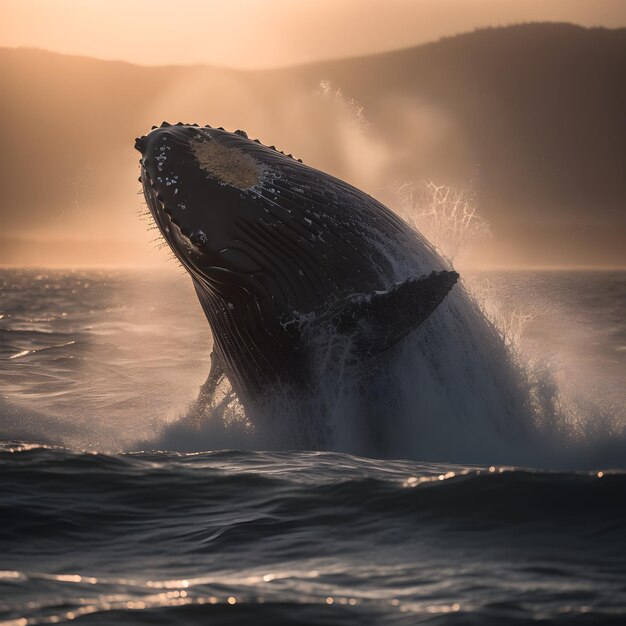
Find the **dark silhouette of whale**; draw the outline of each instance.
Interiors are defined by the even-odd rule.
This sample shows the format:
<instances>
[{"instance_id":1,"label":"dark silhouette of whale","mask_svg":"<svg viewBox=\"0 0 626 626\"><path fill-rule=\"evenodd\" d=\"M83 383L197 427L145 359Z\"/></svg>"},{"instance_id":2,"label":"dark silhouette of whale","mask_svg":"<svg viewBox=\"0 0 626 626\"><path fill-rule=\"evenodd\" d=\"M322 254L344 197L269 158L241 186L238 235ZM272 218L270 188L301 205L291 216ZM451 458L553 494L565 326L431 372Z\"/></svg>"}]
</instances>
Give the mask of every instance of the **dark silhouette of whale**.
<instances>
[{"instance_id":1,"label":"dark silhouette of whale","mask_svg":"<svg viewBox=\"0 0 626 626\"><path fill-rule=\"evenodd\" d=\"M276 388L291 388L298 392L311 391L311 353L319 336L341 336L349 339L353 361L371 362L424 321L442 301L458 279L458 273L445 270L443 262L430 248L433 265L428 274L397 279L395 249L402 249L404 254L417 254L429 245L417 232L381 203L350 185L246 136L246 132L167 123L136 140L135 146L141 153L141 177L146 202L163 236L190 275L214 337L211 371L200 395L208 398L225 374L245 408L264 401Z\"/></svg>"}]
</instances>

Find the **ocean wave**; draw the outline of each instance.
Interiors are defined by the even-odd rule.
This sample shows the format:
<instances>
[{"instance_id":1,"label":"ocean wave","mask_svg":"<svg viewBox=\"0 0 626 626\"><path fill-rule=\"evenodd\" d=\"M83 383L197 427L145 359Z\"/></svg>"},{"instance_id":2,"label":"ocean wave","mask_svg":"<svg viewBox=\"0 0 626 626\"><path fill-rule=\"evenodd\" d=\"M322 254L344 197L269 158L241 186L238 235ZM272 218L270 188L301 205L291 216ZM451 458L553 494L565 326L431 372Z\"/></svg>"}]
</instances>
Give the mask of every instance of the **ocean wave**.
<instances>
[{"instance_id":1,"label":"ocean wave","mask_svg":"<svg viewBox=\"0 0 626 626\"><path fill-rule=\"evenodd\" d=\"M6 442L0 448L0 625L79 622L90 624L185 623L350 624L520 624L544 614L543 623L615 623L626 608L623 583L626 570L626 472L549 472L507 467L484 467L377 460L326 452L144 452L125 454L92 453L45 445Z\"/></svg>"},{"instance_id":2,"label":"ocean wave","mask_svg":"<svg viewBox=\"0 0 626 626\"><path fill-rule=\"evenodd\" d=\"M497 526L501 524L560 524L567 520L569 528L601 522L605 528L626 522L626 472L551 472L501 467L490 468L413 464L407 462L373 461L336 453L281 453L222 451L218 453L142 453L114 455L78 452L61 448L12 445L0 452L0 482L5 512L8 508L12 515L4 518L0 536L30 532L40 537L44 526L48 534L71 533L75 525L83 527L85 536L106 532L112 522L138 522L177 517L188 508L210 515L243 505L267 525L300 520L305 510L308 524L343 523L360 517L364 524L397 518L410 522L438 522L461 528L473 523Z\"/></svg>"}]
</instances>

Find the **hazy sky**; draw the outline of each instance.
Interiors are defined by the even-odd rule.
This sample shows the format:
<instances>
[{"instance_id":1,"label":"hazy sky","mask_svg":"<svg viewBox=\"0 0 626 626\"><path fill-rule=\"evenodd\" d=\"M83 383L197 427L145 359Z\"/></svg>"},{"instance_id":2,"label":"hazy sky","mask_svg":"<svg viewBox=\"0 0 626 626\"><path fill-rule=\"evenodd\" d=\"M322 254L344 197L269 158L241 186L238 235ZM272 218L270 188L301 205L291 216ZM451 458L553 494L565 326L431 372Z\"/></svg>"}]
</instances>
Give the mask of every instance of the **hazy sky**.
<instances>
[{"instance_id":1,"label":"hazy sky","mask_svg":"<svg viewBox=\"0 0 626 626\"><path fill-rule=\"evenodd\" d=\"M585 25L626 26L626 0L0 0L0 46L25 46L109 59L121 59L142 64L177 64L198 62L244 67L286 65L326 58L355 55L408 46L479 27L529 21L566 21Z\"/></svg>"}]
</instances>

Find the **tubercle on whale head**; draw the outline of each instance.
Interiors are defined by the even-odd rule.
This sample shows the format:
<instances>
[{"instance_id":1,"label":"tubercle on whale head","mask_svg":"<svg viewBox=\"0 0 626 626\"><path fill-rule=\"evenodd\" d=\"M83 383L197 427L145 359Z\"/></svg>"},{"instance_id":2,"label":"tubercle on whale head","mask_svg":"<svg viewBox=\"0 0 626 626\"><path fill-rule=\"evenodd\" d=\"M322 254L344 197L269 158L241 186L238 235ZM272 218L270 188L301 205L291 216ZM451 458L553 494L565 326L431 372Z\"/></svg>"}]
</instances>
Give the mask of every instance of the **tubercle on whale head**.
<instances>
[{"instance_id":1,"label":"tubercle on whale head","mask_svg":"<svg viewBox=\"0 0 626 626\"><path fill-rule=\"evenodd\" d=\"M196 123L187 124L183 122L178 122L175 124L171 124L167 121L163 121L160 126L153 125L150 130L153 131L159 128L168 128L174 126L186 126L200 128L200 126ZM291 153L287 154L283 151L278 150L274 145L269 146L262 143L258 138L252 139L252 141L288 157L302 164L302 159L294 157ZM146 137L144 134L143 136L137 137L135 141L135 148L141 152L143 151L143 147ZM250 139L246 131L241 129L237 129L232 133L248 139ZM225 131L224 127L217 127L217 130ZM214 128L207 124L202 128Z\"/></svg>"}]
</instances>

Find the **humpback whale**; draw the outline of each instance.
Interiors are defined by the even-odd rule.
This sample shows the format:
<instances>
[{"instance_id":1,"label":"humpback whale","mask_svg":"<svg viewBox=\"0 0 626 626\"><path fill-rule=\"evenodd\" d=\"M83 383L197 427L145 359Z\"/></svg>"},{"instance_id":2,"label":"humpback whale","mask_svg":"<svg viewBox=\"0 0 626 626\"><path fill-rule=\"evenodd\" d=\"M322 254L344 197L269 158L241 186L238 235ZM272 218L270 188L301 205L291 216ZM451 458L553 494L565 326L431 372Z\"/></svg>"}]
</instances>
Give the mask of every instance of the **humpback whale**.
<instances>
[{"instance_id":1,"label":"humpback whale","mask_svg":"<svg viewBox=\"0 0 626 626\"><path fill-rule=\"evenodd\" d=\"M225 376L246 410L264 402L277 387L303 393L314 391L311 370L316 338L320 335L345 338L350 343L353 362L371 364L425 321L444 299L459 277L456 272L445 269L445 263L413 228L380 202L345 182L302 163L299 159L249 138L244 131L229 132L217 127L164 123L136 140L135 147L141 152L141 181L147 205L164 238L190 277L213 334L212 368L200 394L208 398ZM398 277L398 256L425 255L431 264L423 274Z\"/></svg>"}]
</instances>

